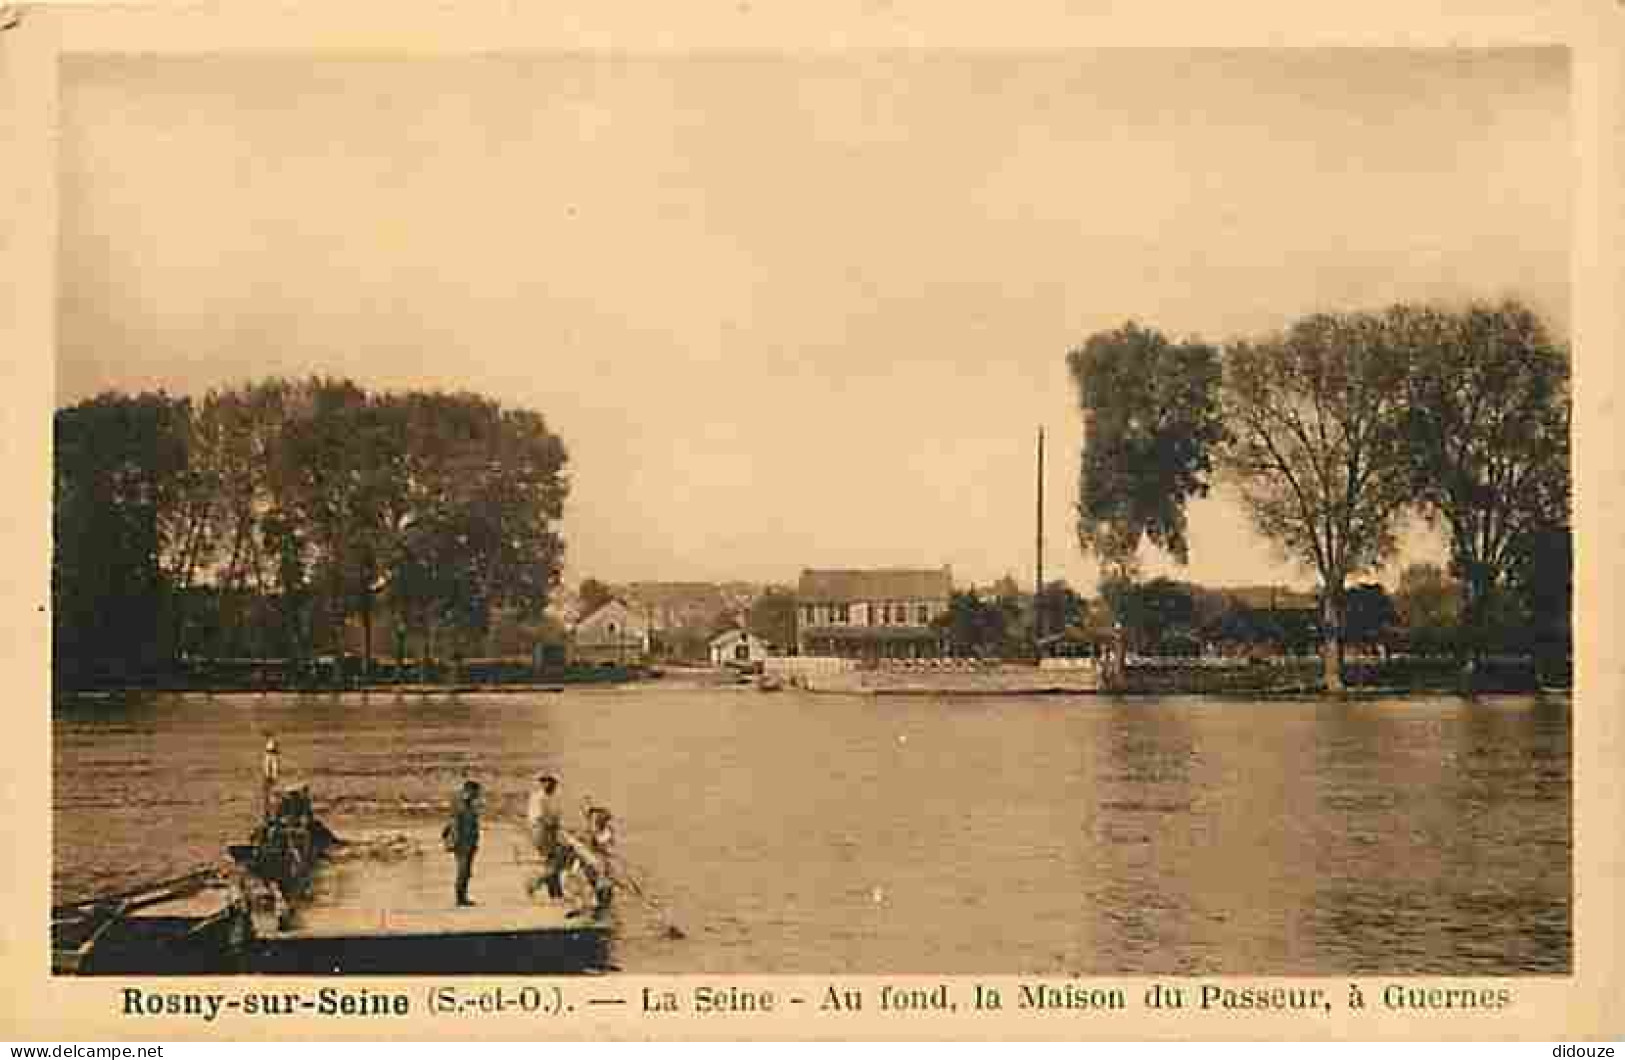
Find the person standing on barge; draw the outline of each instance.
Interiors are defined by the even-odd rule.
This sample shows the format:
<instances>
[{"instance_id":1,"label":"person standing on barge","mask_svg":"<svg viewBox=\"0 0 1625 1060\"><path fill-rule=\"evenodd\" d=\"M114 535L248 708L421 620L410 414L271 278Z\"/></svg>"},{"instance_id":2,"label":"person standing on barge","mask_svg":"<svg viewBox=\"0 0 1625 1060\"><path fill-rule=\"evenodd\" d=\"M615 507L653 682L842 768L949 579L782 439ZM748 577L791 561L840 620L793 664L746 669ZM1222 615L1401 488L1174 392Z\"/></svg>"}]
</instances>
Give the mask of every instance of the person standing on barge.
<instances>
[{"instance_id":1,"label":"person standing on barge","mask_svg":"<svg viewBox=\"0 0 1625 1060\"><path fill-rule=\"evenodd\" d=\"M528 889L533 895L538 885L545 885L550 898L563 898L562 874L569 865L570 851L561 836L562 819L556 795L559 783L558 778L552 773L543 772L537 776L537 784L530 797L527 807L527 822L533 844L543 864L541 876L530 884Z\"/></svg>"},{"instance_id":2,"label":"person standing on barge","mask_svg":"<svg viewBox=\"0 0 1625 1060\"><path fill-rule=\"evenodd\" d=\"M453 814L443 833L447 848L454 854L456 865L455 900L458 907L467 907L475 904L467 895L480 837L480 799L481 787L477 781L466 780L454 804Z\"/></svg>"},{"instance_id":3,"label":"person standing on barge","mask_svg":"<svg viewBox=\"0 0 1625 1060\"><path fill-rule=\"evenodd\" d=\"M268 821L276 815L278 788L280 777L280 760L277 742L273 736L268 736L262 765L262 788L263 818Z\"/></svg>"}]
</instances>

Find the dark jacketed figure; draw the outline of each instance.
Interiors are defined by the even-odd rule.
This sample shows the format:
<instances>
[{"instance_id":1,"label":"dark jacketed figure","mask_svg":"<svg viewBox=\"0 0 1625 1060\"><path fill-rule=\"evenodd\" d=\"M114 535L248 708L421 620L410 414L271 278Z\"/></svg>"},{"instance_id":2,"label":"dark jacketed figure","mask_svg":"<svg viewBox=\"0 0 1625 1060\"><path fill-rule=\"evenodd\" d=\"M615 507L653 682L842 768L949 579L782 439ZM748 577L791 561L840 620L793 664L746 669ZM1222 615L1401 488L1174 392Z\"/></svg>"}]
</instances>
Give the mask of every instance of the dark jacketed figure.
<instances>
[{"instance_id":1,"label":"dark jacketed figure","mask_svg":"<svg viewBox=\"0 0 1625 1060\"><path fill-rule=\"evenodd\" d=\"M480 836L480 786L477 781L467 780L455 800L452 817L445 830L448 849L454 854L456 865L455 899L458 906L470 906L474 904L467 895Z\"/></svg>"}]
</instances>

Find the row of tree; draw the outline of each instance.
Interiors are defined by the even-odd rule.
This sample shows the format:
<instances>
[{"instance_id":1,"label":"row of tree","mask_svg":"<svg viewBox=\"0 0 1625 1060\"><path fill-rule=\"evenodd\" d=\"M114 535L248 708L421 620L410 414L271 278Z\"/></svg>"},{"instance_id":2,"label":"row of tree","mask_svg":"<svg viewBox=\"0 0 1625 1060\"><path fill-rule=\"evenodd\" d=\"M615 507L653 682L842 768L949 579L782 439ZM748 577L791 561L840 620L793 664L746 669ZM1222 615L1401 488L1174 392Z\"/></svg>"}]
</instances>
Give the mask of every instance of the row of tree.
<instances>
[{"instance_id":1,"label":"row of tree","mask_svg":"<svg viewBox=\"0 0 1625 1060\"><path fill-rule=\"evenodd\" d=\"M274 380L211 391L199 401L160 393L108 394L59 410L55 418L55 546L53 578L55 653L61 677L70 682L164 668L185 652L303 657L339 646L346 622L359 619L369 666L375 618L387 607L397 639L485 631L497 613L539 619L557 580L564 549L557 527L568 488L565 447L539 414L463 392L371 393L350 381L314 378L297 382Z\"/></svg>"},{"instance_id":2,"label":"row of tree","mask_svg":"<svg viewBox=\"0 0 1625 1060\"><path fill-rule=\"evenodd\" d=\"M1184 563L1189 555L1186 503L1221 481L1237 493L1260 533L1319 578L1326 685L1340 689L1349 582L1393 557L1401 518L1412 513L1443 529L1449 544L1452 574L1460 586L1464 643L1478 651L1504 622L1508 589L1521 584L1527 596L1565 564L1569 549L1570 431L1569 357L1529 308L1511 302L1454 310L1398 305L1383 312L1313 314L1274 334L1216 346L1196 340L1174 342L1157 330L1132 324L1093 336L1067 355L1085 421L1078 507L1078 540L1102 562L1103 581L1133 581L1145 541Z\"/></svg>"},{"instance_id":3,"label":"row of tree","mask_svg":"<svg viewBox=\"0 0 1625 1060\"><path fill-rule=\"evenodd\" d=\"M983 591L973 588L951 594L946 612L933 620L951 649L957 655L1012 658L1031 657L1038 628L1053 633L1064 630L1081 630L1089 616L1088 602L1063 580L1047 582L1037 595L1022 591L1008 574Z\"/></svg>"},{"instance_id":4,"label":"row of tree","mask_svg":"<svg viewBox=\"0 0 1625 1060\"><path fill-rule=\"evenodd\" d=\"M1160 577L1148 581L1107 583L1102 600L1130 650L1153 654L1193 654L1212 648L1222 651L1303 654L1322 641L1319 600L1305 608L1304 594L1282 593L1280 600L1258 600L1258 593L1243 594ZM1346 644L1426 655L1449 655L1470 647L1461 618L1461 586L1444 568L1432 563L1414 563L1403 569L1395 593L1378 583L1366 582L1348 587L1345 596L1342 637ZM1556 594L1526 591L1523 585L1512 585L1497 598L1505 609L1491 625L1495 639L1480 647L1491 649L1561 647L1567 631L1566 615L1555 607Z\"/></svg>"},{"instance_id":5,"label":"row of tree","mask_svg":"<svg viewBox=\"0 0 1625 1060\"><path fill-rule=\"evenodd\" d=\"M1046 584L1036 603L1007 576L985 590L970 589L952 594L948 611L936 621L956 654L1014 659L1032 652L1035 613L1042 617L1047 653L1065 652L1067 643L1089 652L1120 637L1128 651L1154 655L1197 655L1211 650L1234 654L1304 654L1322 642L1318 602L1300 593L1216 589L1164 577L1142 581L1112 580L1102 585L1100 598L1089 601L1062 579ZM1442 567L1419 562L1405 568L1393 595L1381 584L1370 582L1350 586L1345 597L1344 640L1351 644L1427 654L1452 653L1463 643L1459 585ZM1526 596L1509 593L1506 598L1555 628L1565 617L1552 611L1540 595Z\"/></svg>"}]
</instances>

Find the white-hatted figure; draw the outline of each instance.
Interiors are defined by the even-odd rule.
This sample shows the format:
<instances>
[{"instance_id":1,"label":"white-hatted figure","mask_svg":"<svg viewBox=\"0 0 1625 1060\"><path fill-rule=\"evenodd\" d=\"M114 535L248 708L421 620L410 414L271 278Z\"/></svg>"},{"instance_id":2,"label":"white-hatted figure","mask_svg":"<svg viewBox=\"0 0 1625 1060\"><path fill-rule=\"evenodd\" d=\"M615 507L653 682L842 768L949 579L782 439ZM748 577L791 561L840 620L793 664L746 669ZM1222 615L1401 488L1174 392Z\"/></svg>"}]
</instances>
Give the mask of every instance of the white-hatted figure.
<instances>
[{"instance_id":1,"label":"white-hatted figure","mask_svg":"<svg viewBox=\"0 0 1625 1060\"><path fill-rule=\"evenodd\" d=\"M264 818L271 819L277 811L277 794L280 777L280 757L277 742L273 736L267 739L263 761L263 802Z\"/></svg>"}]
</instances>

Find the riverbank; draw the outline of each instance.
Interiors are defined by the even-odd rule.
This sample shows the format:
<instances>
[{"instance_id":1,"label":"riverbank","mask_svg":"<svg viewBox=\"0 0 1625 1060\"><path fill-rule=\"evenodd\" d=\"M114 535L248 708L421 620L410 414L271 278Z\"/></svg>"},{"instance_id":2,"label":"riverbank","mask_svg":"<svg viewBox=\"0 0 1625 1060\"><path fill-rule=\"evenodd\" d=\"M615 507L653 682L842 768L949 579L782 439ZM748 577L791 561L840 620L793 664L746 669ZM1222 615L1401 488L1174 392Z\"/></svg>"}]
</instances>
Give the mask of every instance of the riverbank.
<instances>
[{"instance_id":1,"label":"riverbank","mask_svg":"<svg viewBox=\"0 0 1625 1060\"><path fill-rule=\"evenodd\" d=\"M1442 694L1518 694L1571 688L1572 669L1543 673L1535 660L1525 657L1494 657L1481 660L1470 674L1453 658L1396 656L1387 658L1352 658L1343 666L1344 694L1373 695ZM1144 660L1127 666L1122 685L1112 691L1130 695L1177 695L1268 696L1325 694L1326 690L1323 662L1317 657L1218 664L1211 660Z\"/></svg>"},{"instance_id":2,"label":"riverbank","mask_svg":"<svg viewBox=\"0 0 1625 1060\"><path fill-rule=\"evenodd\" d=\"M58 682L55 693L58 698L103 699L158 695L328 695L347 694L417 696L558 694L570 689L598 688L624 690L644 688L754 690L754 680L728 668L680 665L646 666L616 666L601 665L545 670L538 677L515 671L498 675L473 669L469 679L444 675L438 680L413 680L404 676L399 679L366 681L359 679L277 681L264 674L260 680L232 679L228 676L193 673L143 675L127 681L105 681L77 686Z\"/></svg>"},{"instance_id":3,"label":"riverbank","mask_svg":"<svg viewBox=\"0 0 1625 1060\"><path fill-rule=\"evenodd\" d=\"M607 665L535 668L525 665L471 659L463 664L399 665L381 661L364 675L362 667L354 660L320 660L301 666L274 660L211 660L196 662L177 669L129 675L102 675L88 680L58 679L57 687L62 694L95 695L146 693L260 693L394 692L423 694L480 691L511 692L549 692L576 686L618 684L659 679L664 673L660 668L637 665Z\"/></svg>"},{"instance_id":4,"label":"riverbank","mask_svg":"<svg viewBox=\"0 0 1625 1060\"><path fill-rule=\"evenodd\" d=\"M867 664L845 659L806 657L768 660L768 673L788 686L821 693L869 695L1055 695L1093 693L1134 696L1198 695L1270 697L1326 694L1323 665L1318 656L1252 660L1174 657L1132 658L1116 680L1108 680L1090 660L1046 660L1043 665L976 660L901 660ZM1572 668L1545 672L1529 657L1493 657L1484 659L1469 673L1452 657L1351 658L1344 665L1345 694L1516 694L1571 688Z\"/></svg>"},{"instance_id":5,"label":"riverbank","mask_svg":"<svg viewBox=\"0 0 1625 1060\"><path fill-rule=\"evenodd\" d=\"M1324 671L1318 658L1246 661L1172 658L1132 660L1116 686L1105 685L1094 666L1039 667L1031 664L957 660L939 669L919 663L863 667L853 660L769 659L768 672L784 687L831 694L946 696L1107 694L1133 696L1197 695L1278 697L1324 694ZM558 694L572 688L719 690L754 690L757 682L731 669L694 666L648 667L592 666L549 671L543 676L483 673L476 679L295 682L208 680L198 675L156 675L139 681L59 688L58 695L91 699L158 694L352 694L418 696ZM1481 661L1469 679L1454 659L1396 657L1387 659L1350 659L1343 668L1347 695L1508 694L1570 690L1573 670L1544 671L1528 658L1492 658Z\"/></svg>"}]
</instances>

